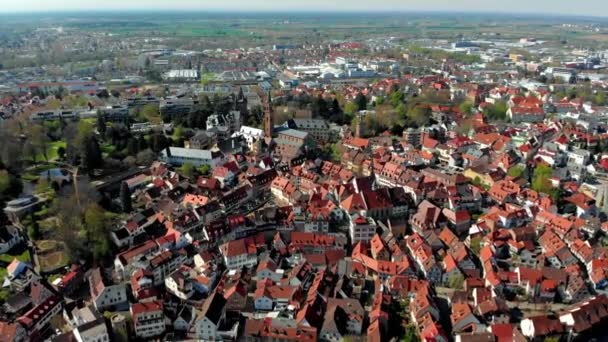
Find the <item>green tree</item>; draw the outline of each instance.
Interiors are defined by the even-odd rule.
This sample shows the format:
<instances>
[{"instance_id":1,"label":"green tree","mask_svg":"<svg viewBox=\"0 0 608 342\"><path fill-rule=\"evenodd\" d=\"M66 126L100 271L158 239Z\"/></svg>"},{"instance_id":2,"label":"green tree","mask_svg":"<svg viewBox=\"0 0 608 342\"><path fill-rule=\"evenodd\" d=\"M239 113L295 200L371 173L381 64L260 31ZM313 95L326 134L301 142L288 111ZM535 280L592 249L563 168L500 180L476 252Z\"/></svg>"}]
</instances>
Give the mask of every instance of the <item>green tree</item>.
<instances>
[{"instance_id":1,"label":"green tree","mask_svg":"<svg viewBox=\"0 0 608 342\"><path fill-rule=\"evenodd\" d=\"M133 210L132 207L131 192L127 183L125 182L124 181L121 185L120 192L120 196L122 208L124 213L129 213Z\"/></svg>"},{"instance_id":2,"label":"green tree","mask_svg":"<svg viewBox=\"0 0 608 342\"><path fill-rule=\"evenodd\" d=\"M496 121L502 121L506 120L507 116L508 106L504 101L498 101L494 104L490 104L484 108L483 113L489 120Z\"/></svg>"},{"instance_id":3,"label":"green tree","mask_svg":"<svg viewBox=\"0 0 608 342\"><path fill-rule=\"evenodd\" d=\"M106 138L105 137L107 126L106 121L104 115L100 112L98 110L97 117L97 129L102 138Z\"/></svg>"},{"instance_id":4,"label":"green tree","mask_svg":"<svg viewBox=\"0 0 608 342\"><path fill-rule=\"evenodd\" d=\"M477 255L479 255L479 254L481 250L481 241L482 241L481 237L475 237L470 240L470 248L473 253Z\"/></svg>"},{"instance_id":5,"label":"green tree","mask_svg":"<svg viewBox=\"0 0 608 342\"><path fill-rule=\"evenodd\" d=\"M357 104L353 102L349 102L345 105L344 110L344 112L348 114L354 114L358 111L358 107L359 108Z\"/></svg>"},{"instance_id":6,"label":"green tree","mask_svg":"<svg viewBox=\"0 0 608 342\"><path fill-rule=\"evenodd\" d=\"M354 102L355 102L359 111L368 109L367 108L367 100L366 96L359 92L355 98Z\"/></svg>"},{"instance_id":7,"label":"green tree","mask_svg":"<svg viewBox=\"0 0 608 342\"><path fill-rule=\"evenodd\" d=\"M0 170L0 195L3 197L17 197L21 193L23 189L23 185L20 179L6 170Z\"/></svg>"},{"instance_id":8,"label":"green tree","mask_svg":"<svg viewBox=\"0 0 608 342\"><path fill-rule=\"evenodd\" d=\"M192 178L195 175L196 169L193 165L189 163L184 163L179 169L180 173L186 177L188 178Z\"/></svg>"},{"instance_id":9,"label":"green tree","mask_svg":"<svg viewBox=\"0 0 608 342\"><path fill-rule=\"evenodd\" d=\"M604 106L606 103L606 94L605 92L600 90L596 95L594 99L595 104L599 106Z\"/></svg>"},{"instance_id":10,"label":"green tree","mask_svg":"<svg viewBox=\"0 0 608 342\"><path fill-rule=\"evenodd\" d=\"M536 191L541 193L550 194L553 189L550 179L553 171L552 168L544 164L538 164L535 168L533 174L531 188Z\"/></svg>"},{"instance_id":11,"label":"green tree","mask_svg":"<svg viewBox=\"0 0 608 342\"><path fill-rule=\"evenodd\" d=\"M205 165L200 166L197 170L201 175L205 175L209 174L211 168L210 167L210 166L205 164Z\"/></svg>"},{"instance_id":12,"label":"green tree","mask_svg":"<svg viewBox=\"0 0 608 342\"><path fill-rule=\"evenodd\" d=\"M389 94L389 102L393 108L395 108L404 102L404 93L400 91L396 90L398 91L393 91L393 92Z\"/></svg>"},{"instance_id":13,"label":"green tree","mask_svg":"<svg viewBox=\"0 0 608 342\"><path fill-rule=\"evenodd\" d=\"M98 260L108 255L110 248L107 227L109 222L106 218L106 212L97 204L95 203L90 205L85 209L84 218L84 226L86 231L87 239L91 248L92 255L94 260Z\"/></svg>"},{"instance_id":14,"label":"green tree","mask_svg":"<svg viewBox=\"0 0 608 342\"><path fill-rule=\"evenodd\" d=\"M524 167L520 165L516 165L508 170L507 175L514 178L518 178L522 176L525 170L525 168Z\"/></svg>"},{"instance_id":15,"label":"green tree","mask_svg":"<svg viewBox=\"0 0 608 342\"><path fill-rule=\"evenodd\" d=\"M161 118L159 110L159 106L154 104L148 104L144 106L143 106L140 112L139 113L139 117L144 119L148 121L153 124L158 124L161 122Z\"/></svg>"},{"instance_id":16,"label":"green tree","mask_svg":"<svg viewBox=\"0 0 608 342\"><path fill-rule=\"evenodd\" d=\"M459 107L460 112L464 114L465 116L471 113L473 107L473 103L470 101L465 101L460 104Z\"/></svg>"},{"instance_id":17,"label":"green tree","mask_svg":"<svg viewBox=\"0 0 608 342\"><path fill-rule=\"evenodd\" d=\"M33 147L33 151L37 154L41 154L48 163L48 149L50 141L44 126L36 124L31 125L28 133L28 141ZM33 159L36 163L36 155L32 155Z\"/></svg>"},{"instance_id":18,"label":"green tree","mask_svg":"<svg viewBox=\"0 0 608 342\"><path fill-rule=\"evenodd\" d=\"M84 169L90 172L97 168L100 168L103 164L102 152L97 140L94 136L90 135L84 138L81 149L81 155L82 165Z\"/></svg>"},{"instance_id":19,"label":"green tree","mask_svg":"<svg viewBox=\"0 0 608 342\"><path fill-rule=\"evenodd\" d=\"M414 123L419 127L428 124L430 121L430 116L431 112L429 107L424 106L415 106L415 107L408 111L407 113L407 117Z\"/></svg>"},{"instance_id":20,"label":"green tree","mask_svg":"<svg viewBox=\"0 0 608 342\"><path fill-rule=\"evenodd\" d=\"M156 132L158 133L153 133L150 137L150 146L152 150L156 153L158 153L170 145L167 139L164 134L160 133Z\"/></svg>"},{"instance_id":21,"label":"green tree","mask_svg":"<svg viewBox=\"0 0 608 342\"><path fill-rule=\"evenodd\" d=\"M453 274L448 277L448 287L454 289L461 289L463 288L464 280L465 280L462 274Z\"/></svg>"}]
</instances>

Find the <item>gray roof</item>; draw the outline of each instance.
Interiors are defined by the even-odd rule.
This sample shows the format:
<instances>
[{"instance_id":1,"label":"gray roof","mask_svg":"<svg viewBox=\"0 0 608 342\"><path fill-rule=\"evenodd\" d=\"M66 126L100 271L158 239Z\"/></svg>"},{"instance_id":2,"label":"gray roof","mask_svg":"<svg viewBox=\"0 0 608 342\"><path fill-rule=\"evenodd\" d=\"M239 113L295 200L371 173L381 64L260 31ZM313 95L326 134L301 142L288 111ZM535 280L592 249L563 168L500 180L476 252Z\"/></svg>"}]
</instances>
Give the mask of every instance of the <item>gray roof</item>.
<instances>
[{"instance_id":1,"label":"gray roof","mask_svg":"<svg viewBox=\"0 0 608 342\"><path fill-rule=\"evenodd\" d=\"M280 131L279 134L281 135L285 135L295 137L301 139L305 139L308 135L308 133L306 132L301 131L292 129L285 129L287 130Z\"/></svg>"},{"instance_id":2,"label":"gray roof","mask_svg":"<svg viewBox=\"0 0 608 342\"><path fill-rule=\"evenodd\" d=\"M170 152L172 157L179 157L196 159L209 160L213 159L212 152L209 150L191 149L176 147L169 147ZM162 151L161 150L161 154L164 158L166 156L166 149Z\"/></svg>"}]
</instances>

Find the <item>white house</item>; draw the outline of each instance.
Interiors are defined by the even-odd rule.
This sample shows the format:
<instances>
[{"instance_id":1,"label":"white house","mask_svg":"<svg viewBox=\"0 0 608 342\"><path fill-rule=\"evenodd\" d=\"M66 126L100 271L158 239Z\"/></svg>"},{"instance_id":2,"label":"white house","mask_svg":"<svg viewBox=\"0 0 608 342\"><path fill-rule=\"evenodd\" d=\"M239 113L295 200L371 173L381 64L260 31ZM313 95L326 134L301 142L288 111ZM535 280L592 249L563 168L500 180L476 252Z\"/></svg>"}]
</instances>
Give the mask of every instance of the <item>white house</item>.
<instances>
[{"instance_id":1,"label":"white house","mask_svg":"<svg viewBox=\"0 0 608 342\"><path fill-rule=\"evenodd\" d=\"M256 248L251 239L241 239L239 240L230 241L220 246L220 250L224 259L227 269L239 269L244 266L250 268L255 266L258 261Z\"/></svg>"},{"instance_id":2,"label":"white house","mask_svg":"<svg viewBox=\"0 0 608 342\"><path fill-rule=\"evenodd\" d=\"M163 307L162 302L158 301L151 301L149 302L132 304L130 310L133 322L135 335L140 338L146 339L152 337L160 335L165 332L165 316L163 312Z\"/></svg>"},{"instance_id":3,"label":"white house","mask_svg":"<svg viewBox=\"0 0 608 342\"><path fill-rule=\"evenodd\" d=\"M10 250L16 245L23 241L22 235L20 233L19 229L13 226L2 226L0 229L0 254L4 254Z\"/></svg>"},{"instance_id":4,"label":"white house","mask_svg":"<svg viewBox=\"0 0 608 342\"><path fill-rule=\"evenodd\" d=\"M219 328L220 326L225 319L225 313L226 299L220 294L216 292L206 299L195 323L195 332L198 339L206 341L210 341L223 340L218 336Z\"/></svg>"},{"instance_id":5,"label":"white house","mask_svg":"<svg viewBox=\"0 0 608 342\"><path fill-rule=\"evenodd\" d=\"M173 328L177 331L189 331L193 324L196 318L194 308L188 305L184 305L179 312L177 317L173 323Z\"/></svg>"},{"instance_id":6,"label":"white house","mask_svg":"<svg viewBox=\"0 0 608 342\"><path fill-rule=\"evenodd\" d=\"M114 285L106 285L102 278L99 268L92 271L89 277L90 292L96 309L101 312L108 308L115 307L125 307L128 302L126 287L125 283Z\"/></svg>"}]
</instances>

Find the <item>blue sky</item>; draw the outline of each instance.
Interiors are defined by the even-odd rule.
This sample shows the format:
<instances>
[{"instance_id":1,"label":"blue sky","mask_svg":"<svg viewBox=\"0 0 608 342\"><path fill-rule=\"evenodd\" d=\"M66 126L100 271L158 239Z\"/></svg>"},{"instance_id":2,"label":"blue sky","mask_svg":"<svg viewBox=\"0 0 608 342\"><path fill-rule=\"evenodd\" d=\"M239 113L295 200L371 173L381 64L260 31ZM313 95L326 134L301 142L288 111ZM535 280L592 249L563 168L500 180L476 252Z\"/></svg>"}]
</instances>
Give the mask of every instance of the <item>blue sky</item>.
<instances>
[{"instance_id":1,"label":"blue sky","mask_svg":"<svg viewBox=\"0 0 608 342\"><path fill-rule=\"evenodd\" d=\"M447 11L472 12L539 13L566 14L579 15L608 16L608 0L587 0L581 1L559 0L511 0L507 1L485 0L331 0L237 0L220 1L214 0L120 0L85 1L81 0L0 0L3 4L0 8L0 12L23 12L89 10L135 10L139 9L152 10L190 10L281 11L386 11Z\"/></svg>"}]
</instances>

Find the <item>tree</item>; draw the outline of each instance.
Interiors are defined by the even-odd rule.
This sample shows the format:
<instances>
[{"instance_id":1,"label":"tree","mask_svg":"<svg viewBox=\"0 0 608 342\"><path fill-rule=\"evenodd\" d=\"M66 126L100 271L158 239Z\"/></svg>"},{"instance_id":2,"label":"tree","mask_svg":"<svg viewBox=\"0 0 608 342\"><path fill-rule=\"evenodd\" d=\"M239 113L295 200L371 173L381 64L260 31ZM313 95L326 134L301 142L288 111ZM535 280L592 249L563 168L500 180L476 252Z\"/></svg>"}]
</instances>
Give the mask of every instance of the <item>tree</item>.
<instances>
[{"instance_id":1,"label":"tree","mask_svg":"<svg viewBox=\"0 0 608 342\"><path fill-rule=\"evenodd\" d=\"M29 135L28 142L32 145L34 154L41 154L48 163L48 148L50 141L44 126L36 124L30 126L28 135ZM36 155L32 155L33 159L36 163Z\"/></svg>"},{"instance_id":2,"label":"tree","mask_svg":"<svg viewBox=\"0 0 608 342\"><path fill-rule=\"evenodd\" d=\"M367 99L360 91L355 98L355 100L354 101L357 106L357 108L359 111L368 109L367 108Z\"/></svg>"},{"instance_id":3,"label":"tree","mask_svg":"<svg viewBox=\"0 0 608 342\"><path fill-rule=\"evenodd\" d=\"M358 106L356 103L352 102L348 102L345 106L344 108L344 112L348 114L355 114L358 110Z\"/></svg>"},{"instance_id":4,"label":"tree","mask_svg":"<svg viewBox=\"0 0 608 342\"><path fill-rule=\"evenodd\" d=\"M152 164L156 159L155 153L151 150L149 149L145 149L137 154L136 158L137 164L147 166Z\"/></svg>"},{"instance_id":5,"label":"tree","mask_svg":"<svg viewBox=\"0 0 608 342\"><path fill-rule=\"evenodd\" d=\"M123 182L121 185L120 194L120 196L123 212L128 213L132 211L132 207L131 192L127 183Z\"/></svg>"},{"instance_id":6,"label":"tree","mask_svg":"<svg viewBox=\"0 0 608 342\"><path fill-rule=\"evenodd\" d=\"M464 280L465 280L462 274L453 274L448 277L448 287L454 289L461 289L463 288Z\"/></svg>"},{"instance_id":7,"label":"tree","mask_svg":"<svg viewBox=\"0 0 608 342\"><path fill-rule=\"evenodd\" d=\"M550 194L553 187L549 179L551 176L553 171L551 167L545 164L539 164L534 169L531 187L534 190L541 193Z\"/></svg>"},{"instance_id":8,"label":"tree","mask_svg":"<svg viewBox=\"0 0 608 342\"><path fill-rule=\"evenodd\" d=\"M3 197L16 197L20 195L23 189L23 185L20 179L6 170L0 170L0 195Z\"/></svg>"},{"instance_id":9,"label":"tree","mask_svg":"<svg viewBox=\"0 0 608 342\"><path fill-rule=\"evenodd\" d=\"M514 178L518 178L522 176L525 170L525 168L524 167L520 165L516 165L508 170L507 175Z\"/></svg>"},{"instance_id":10,"label":"tree","mask_svg":"<svg viewBox=\"0 0 608 342\"><path fill-rule=\"evenodd\" d=\"M502 121L506 120L507 116L508 107L505 101L498 101L494 104L490 104L484 108L483 113L489 120L496 121Z\"/></svg>"},{"instance_id":11,"label":"tree","mask_svg":"<svg viewBox=\"0 0 608 342\"><path fill-rule=\"evenodd\" d=\"M97 117L97 129L102 138L105 138L105 136L107 128L106 121L104 115L100 112L98 110Z\"/></svg>"},{"instance_id":12,"label":"tree","mask_svg":"<svg viewBox=\"0 0 608 342\"><path fill-rule=\"evenodd\" d=\"M144 106L143 106L140 112L139 113L139 117L144 119L148 121L153 124L160 124L161 120L161 118L159 110L159 106L154 104L148 104Z\"/></svg>"},{"instance_id":13,"label":"tree","mask_svg":"<svg viewBox=\"0 0 608 342\"><path fill-rule=\"evenodd\" d=\"M152 150L156 153L158 153L170 145L167 139L164 134L156 132L157 133L153 133L150 137L150 146Z\"/></svg>"},{"instance_id":14,"label":"tree","mask_svg":"<svg viewBox=\"0 0 608 342\"><path fill-rule=\"evenodd\" d=\"M94 136L90 135L85 137L82 144L80 158L81 156L82 165L84 169L90 172L97 168L100 168L103 164L102 152L97 140Z\"/></svg>"},{"instance_id":15,"label":"tree","mask_svg":"<svg viewBox=\"0 0 608 342\"><path fill-rule=\"evenodd\" d=\"M425 106L415 106L415 107L407 112L407 117L415 123L418 127L423 126L429 123L430 121L430 116L431 112L430 108L429 108Z\"/></svg>"},{"instance_id":16,"label":"tree","mask_svg":"<svg viewBox=\"0 0 608 342\"><path fill-rule=\"evenodd\" d=\"M210 171L210 166L205 164L201 166L197 169L199 173L203 175L207 175Z\"/></svg>"},{"instance_id":17,"label":"tree","mask_svg":"<svg viewBox=\"0 0 608 342\"><path fill-rule=\"evenodd\" d=\"M106 99L110 97L110 95L107 89L102 89L101 91L97 93L97 96L100 98Z\"/></svg>"},{"instance_id":18,"label":"tree","mask_svg":"<svg viewBox=\"0 0 608 342\"><path fill-rule=\"evenodd\" d=\"M196 169L193 165L189 163L184 163L179 169L180 173L184 176L188 178L193 178L195 174L196 170Z\"/></svg>"},{"instance_id":19,"label":"tree","mask_svg":"<svg viewBox=\"0 0 608 342\"><path fill-rule=\"evenodd\" d=\"M481 250L481 241L482 241L481 237L475 237L470 240L470 248L473 253L477 255L479 255L479 254Z\"/></svg>"},{"instance_id":20,"label":"tree","mask_svg":"<svg viewBox=\"0 0 608 342\"><path fill-rule=\"evenodd\" d=\"M465 116L471 113L473 107L473 103L469 101L465 101L460 104L459 107L460 112L464 114Z\"/></svg>"},{"instance_id":21,"label":"tree","mask_svg":"<svg viewBox=\"0 0 608 342\"><path fill-rule=\"evenodd\" d=\"M398 91L393 91L393 92L389 94L389 102L393 108L395 108L404 102L404 93L400 91L396 90Z\"/></svg>"},{"instance_id":22,"label":"tree","mask_svg":"<svg viewBox=\"0 0 608 342\"><path fill-rule=\"evenodd\" d=\"M66 152L66 148L62 146L59 146L57 149L57 154L59 158L59 159L63 160L65 158Z\"/></svg>"},{"instance_id":23,"label":"tree","mask_svg":"<svg viewBox=\"0 0 608 342\"><path fill-rule=\"evenodd\" d=\"M596 105L600 106L604 106L606 103L606 96L605 92L601 91L599 91L596 95L594 101Z\"/></svg>"},{"instance_id":24,"label":"tree","mask_svg":"<svg viewBox=\"0 0 608 342\"><path fill-rule=\"evenodd\" d=\"M90 247L92 247L91 253L94 261L106 256L110 250L110 245L109 245L107 228L108 224L104 210L96 203L90 205L85 209L84 218L84 226L86 231L87 239Z\"/></svg>"}]
</instances>

